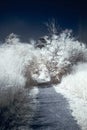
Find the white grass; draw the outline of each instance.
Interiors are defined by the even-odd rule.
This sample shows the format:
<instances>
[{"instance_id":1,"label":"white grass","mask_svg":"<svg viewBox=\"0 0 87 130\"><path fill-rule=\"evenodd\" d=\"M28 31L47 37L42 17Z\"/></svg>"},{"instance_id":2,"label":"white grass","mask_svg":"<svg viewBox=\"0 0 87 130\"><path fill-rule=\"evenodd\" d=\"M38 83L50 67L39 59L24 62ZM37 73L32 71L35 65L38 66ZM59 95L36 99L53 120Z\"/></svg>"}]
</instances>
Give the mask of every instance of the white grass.
<instances>
[{"instance_id":1,"label":"white grass","mask_svg":"<svg viewBox=\"0 0 87 130\"><path fill-rule=\"evenodd\" d=\"M72 111L72 114L76 119L78 123L82 128L82 130L87 130L87 78L86 80L87 72L87 66L86 62L85 64L81 64L81 63L78 65L73 67L73 71L70 75L64 76L60 84L56 86L54 86L54 87L56 91L57 92L62 94L68 99L70 107Z\"/></svg>"}]
</instances>

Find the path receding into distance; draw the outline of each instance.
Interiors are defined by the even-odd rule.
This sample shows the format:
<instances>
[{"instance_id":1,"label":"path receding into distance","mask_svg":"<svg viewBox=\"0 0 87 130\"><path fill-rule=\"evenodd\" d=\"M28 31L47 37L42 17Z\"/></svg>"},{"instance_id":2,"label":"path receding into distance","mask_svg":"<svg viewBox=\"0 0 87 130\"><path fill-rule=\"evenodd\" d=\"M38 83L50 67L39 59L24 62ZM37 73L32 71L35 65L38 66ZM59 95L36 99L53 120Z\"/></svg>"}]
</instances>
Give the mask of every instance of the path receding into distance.
<instances>
[{"instance_id":1,"label":"path receding into distance","mask_svg":"<svg viewBox=\"0 0 87 130\"><path fill-rule=\"evenodd\" d=\"M36 98L37 102L36 103L36 111L35 109L34 114L30 127L33 130L81 130L81 129L77 124L77 122L73 117L71 113L67 99L64 98L63 95L56 93L55 89L51 86L46 85L48 86L43 86L39 87L39 93Z\"/></svg>"}]
</instances>

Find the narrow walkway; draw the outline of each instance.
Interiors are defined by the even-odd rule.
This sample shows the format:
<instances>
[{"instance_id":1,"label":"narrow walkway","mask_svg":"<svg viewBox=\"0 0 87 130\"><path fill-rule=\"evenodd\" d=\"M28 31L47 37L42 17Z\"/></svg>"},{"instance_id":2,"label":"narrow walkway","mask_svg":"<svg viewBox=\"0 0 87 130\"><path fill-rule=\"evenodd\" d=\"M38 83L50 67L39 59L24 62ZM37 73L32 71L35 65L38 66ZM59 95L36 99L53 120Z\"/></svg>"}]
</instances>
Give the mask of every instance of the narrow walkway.
<instances>
[{"instance_id":1,"label":"narrow walkway","mask_svg":"<svg viewBox=\"0 0 87 130\"><path fill-rule=\"evenodd\" d=\"M43 86L45 87L39 87L39 93L37 97L38 102L37 105L36 111L33 119L32 122L31 126L32 130L81 130L79 126L78 127L77 123L72 116L69 107L67 100L60 94L56 93L53 87L49 87Z\"/></svg>"}]
</instances>

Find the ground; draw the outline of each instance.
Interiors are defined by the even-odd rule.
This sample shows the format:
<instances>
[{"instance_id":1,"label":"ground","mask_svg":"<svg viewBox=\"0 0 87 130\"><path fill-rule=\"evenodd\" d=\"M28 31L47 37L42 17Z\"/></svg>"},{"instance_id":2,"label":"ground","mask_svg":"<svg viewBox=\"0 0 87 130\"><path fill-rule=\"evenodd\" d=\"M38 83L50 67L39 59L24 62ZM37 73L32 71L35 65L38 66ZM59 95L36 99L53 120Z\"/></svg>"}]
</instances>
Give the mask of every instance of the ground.
<instances>
[{"instance_id":1,"label":"ground","mask_svg":"<svg viewBox=\"0 0 87 130\"><path fill-rule=\"evenodd\" d=\"M67 99L64 98L63 95L56 93L55 89L51 86L53 85L45 85L47 86L43 86L39 87L39 92L37 96L36 95L36 100L35 104L36 106L36 110L34 111L34 115L30 125L31 129L32 130L81 130L77 123L77 122L72 115L72 111L70 109Z\"/></svg>"}]
</instances>

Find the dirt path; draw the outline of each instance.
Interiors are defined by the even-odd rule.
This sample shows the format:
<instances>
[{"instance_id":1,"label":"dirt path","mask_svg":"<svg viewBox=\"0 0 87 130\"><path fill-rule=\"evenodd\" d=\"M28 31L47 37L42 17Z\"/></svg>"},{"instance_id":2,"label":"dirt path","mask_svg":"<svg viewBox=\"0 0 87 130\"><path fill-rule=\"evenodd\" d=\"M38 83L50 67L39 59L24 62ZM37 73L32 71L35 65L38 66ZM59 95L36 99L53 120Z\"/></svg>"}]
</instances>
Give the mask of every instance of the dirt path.
<instances>
[{"instance_id":1,"label":"dirt path","mask_svg":"<svg viewBox=\"0 0 87 130\"><path fill-rule=\"evenodd\" d=\"M39 87L39 95L38 93L37 98L36 111L33 113L35 113L31 124L31 129L34 130L81 130L79 126L78 127L77 123L72 116L69 107L67 100L60 94L57 94L52 86L42 86L44 87Z\"/></svg>"}]
</instances>

